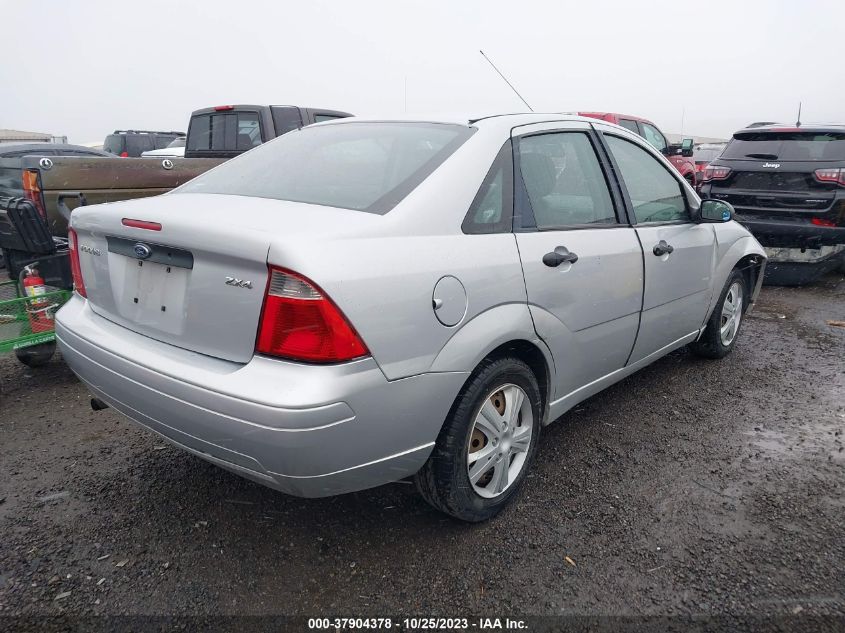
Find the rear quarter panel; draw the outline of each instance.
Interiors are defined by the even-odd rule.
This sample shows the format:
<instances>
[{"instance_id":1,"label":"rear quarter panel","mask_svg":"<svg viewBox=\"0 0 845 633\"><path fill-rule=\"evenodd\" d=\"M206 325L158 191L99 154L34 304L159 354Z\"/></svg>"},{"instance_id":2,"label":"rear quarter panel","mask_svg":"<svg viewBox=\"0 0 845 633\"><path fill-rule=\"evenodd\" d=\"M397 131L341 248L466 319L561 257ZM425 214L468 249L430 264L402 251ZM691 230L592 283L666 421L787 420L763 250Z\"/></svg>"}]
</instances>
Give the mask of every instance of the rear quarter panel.
<instances>
[{"instance_id":1,"label":"rear quarter panel","mask_svg":"<svg viewBox=\"0 0 845 633\"><path fill-rule=\"evenodd\" d=\"M358 332L389 380L432 371L468 371L510 331L533 335L517 248L513 234L488 235L429 235L330 240L271 246L270 263L279 262L315 281L341 309ZM467 296L464 318L452 327L440 324L433 307L433 293L438 280L448 275L456 277L464 287ZM439 359L441 352L453 338L465 343L452 348Z\"/></svg>"}]
</instances>

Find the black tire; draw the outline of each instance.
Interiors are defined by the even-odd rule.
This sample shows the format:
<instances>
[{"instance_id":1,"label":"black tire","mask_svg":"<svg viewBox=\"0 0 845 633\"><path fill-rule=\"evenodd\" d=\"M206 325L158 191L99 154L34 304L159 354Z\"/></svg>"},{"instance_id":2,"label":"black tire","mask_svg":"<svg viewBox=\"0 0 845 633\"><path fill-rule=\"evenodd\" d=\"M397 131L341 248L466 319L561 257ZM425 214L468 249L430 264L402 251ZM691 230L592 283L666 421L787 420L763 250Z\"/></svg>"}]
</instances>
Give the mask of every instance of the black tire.
<instances>
[{"instance_id":1,"label":"black tire","mask_svg":"<svg viewBox=\"0 0 845 633\"><path fill-rule=\"evenodd\" d=\"M748 305L749 294L745 277L738 269L734 269L728 278L700 339L690 344L689 347L692 352L699 356L712 359L721 359L728 355L736 344L744 319L743 317ZM740 319L733 337L728 345L723 344L720 332L722 325L721 321L723 308L729 290L735 283L739 284L742 300Z\"/></svg>"},{"instance_id":2,"label":"black tire","mask_svg":"<svg viewBox=\"0 0 845 633\"><path fill-rule=\"evenodd\" d=\"M539 441L541 416L544 406L536 378L530 368L518 358L504 357L485 361L473 372L456 399L437 439L431 456L415 477L417 488L426 501L441 512L466 522L480 522L495 516L516 494L530 467ZM530 403L533 420L530 442L522 469L510 485L495 498L485 498L478 494L471 484L467 470L467 457L470 440L476 417L482 405L495 388L508 384L516 385L524 391Z\"/></svg>"},{"instance_id":3,"label":"black tire","mask_svg":"<svg viewBox=\"0 0 845 633\"><path fill-rule=\"evenodd\" d=\"M56 347L55 342L50 342L36 345L15 350L17 358L20 362L29 367L36 367L41 366L49 362L52 358L55 352Z\"/></svg>"}]
</instances>

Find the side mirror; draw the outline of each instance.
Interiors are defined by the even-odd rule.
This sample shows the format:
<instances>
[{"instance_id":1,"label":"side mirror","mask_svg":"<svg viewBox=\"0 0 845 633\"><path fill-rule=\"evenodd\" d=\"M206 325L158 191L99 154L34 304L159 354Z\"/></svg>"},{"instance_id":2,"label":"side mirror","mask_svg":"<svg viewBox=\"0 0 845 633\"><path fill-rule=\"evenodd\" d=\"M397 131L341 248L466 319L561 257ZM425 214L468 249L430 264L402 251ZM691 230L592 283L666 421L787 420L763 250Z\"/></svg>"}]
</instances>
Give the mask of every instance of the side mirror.
<instances>
[{"instance_id":1,"label":"side mirror","mask_svg":"<svg viewBox=\"0 0 845 633\"><path fill-rule=\"evenodd\" d=\"M694 139L690 138L686 138L682 140L681 149L681 155L685 157L693 157Z\"/></svg>"},{"instance_id":2,"label":"side mirror","mask_svg":"<svg viewBox=\"0 0 845 633\"><path fill-rule=\"evenodd\" d=\"M734 210L731 204L718 199L707 199L702 201L697 212L694 211L695 221L698 223L723 223L732 220L734 216Z\"/></svg>"}]
</instances>

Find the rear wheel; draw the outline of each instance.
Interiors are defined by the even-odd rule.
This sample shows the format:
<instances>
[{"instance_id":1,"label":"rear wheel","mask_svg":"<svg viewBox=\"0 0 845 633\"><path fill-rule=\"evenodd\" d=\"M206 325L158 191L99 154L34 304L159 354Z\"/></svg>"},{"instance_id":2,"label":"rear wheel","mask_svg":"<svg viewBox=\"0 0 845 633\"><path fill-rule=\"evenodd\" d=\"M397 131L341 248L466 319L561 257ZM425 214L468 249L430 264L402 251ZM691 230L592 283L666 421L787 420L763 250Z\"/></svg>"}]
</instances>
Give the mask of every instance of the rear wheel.
<instances>
[{"instance_id":1,"label":"rear wheel","mask_svg":"<svg viewBox=\"0 0 845 633\"><path fill-rule=\"evenodd\" d=\"M489 519L501 510L516 493L524 478L535 453L539 437L542 402L536 378L528 366L517 358L507 357L486 361L475 371L457 398L438 438L431 456L415 478L419 492L435 508L458 519L473 522Z\"/></svg>"},{"instance_id":2,"label":"rear wheel","mask_svg":"<svg viewBox=\"0 0 845 633\"><path fill-rule=\"evenodd\" d=\"M55 352L56 347L55 342L50 342L22 348L15 350L17 359L22 363L30 367L36 367L41 366L49 362L52 358Z\"/></svg>"},{"instance_id":3,"label":"rear wheel","mask_svg":"<svg viewBox=\"0 0 845 633\"><path fill-rule=\"evenodd\" d=\"M736 342L746 307L746 283L741 271L734 269L730 275L700 339L690 345L690 349L699 356L715 359L723 358L731 352Z\"/></svg>"}]
</instances>

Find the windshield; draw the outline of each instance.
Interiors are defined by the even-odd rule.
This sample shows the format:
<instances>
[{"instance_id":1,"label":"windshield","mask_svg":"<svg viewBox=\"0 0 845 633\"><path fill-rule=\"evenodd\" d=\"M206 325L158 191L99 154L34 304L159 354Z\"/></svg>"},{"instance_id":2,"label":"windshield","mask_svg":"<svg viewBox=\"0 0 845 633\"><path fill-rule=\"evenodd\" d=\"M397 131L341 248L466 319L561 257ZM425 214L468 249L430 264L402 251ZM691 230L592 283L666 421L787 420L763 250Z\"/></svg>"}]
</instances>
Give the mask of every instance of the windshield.
<instances>
[{"instance_id":1,"label":"windshield","mask_svg":"<svg viewBox=\"0 0 845 633\"><path fill-rule=\"evenodd\" d=\"M473 133L473 128L460 125L422 123L341 123L297 130L280 137L197 178L177 189L176 193L206 193L229 194L269 198L351 209L381 214L386 213L427 177Z\"/></svg>"},{"instance_id":2,"label":"windshield","mask_svg":"<svg viewBox=\"0 0 845 633\"><path fill-rule=\"evenodd\" d=\"M789 161L836 161L845 160L845 133L800 132L792 131L788 132L750 132L736 134L720 157L728 159L774 160Z\"/></svg>"}]
</instances>

